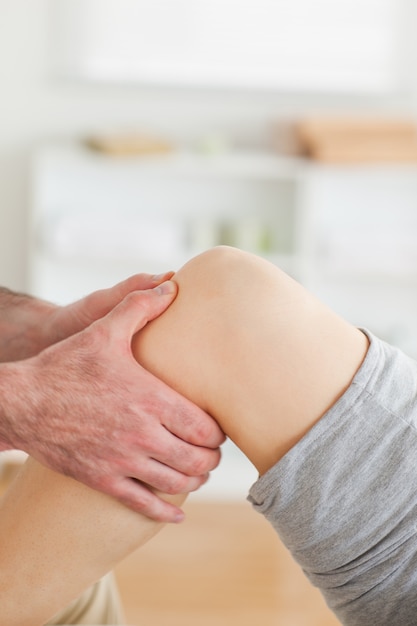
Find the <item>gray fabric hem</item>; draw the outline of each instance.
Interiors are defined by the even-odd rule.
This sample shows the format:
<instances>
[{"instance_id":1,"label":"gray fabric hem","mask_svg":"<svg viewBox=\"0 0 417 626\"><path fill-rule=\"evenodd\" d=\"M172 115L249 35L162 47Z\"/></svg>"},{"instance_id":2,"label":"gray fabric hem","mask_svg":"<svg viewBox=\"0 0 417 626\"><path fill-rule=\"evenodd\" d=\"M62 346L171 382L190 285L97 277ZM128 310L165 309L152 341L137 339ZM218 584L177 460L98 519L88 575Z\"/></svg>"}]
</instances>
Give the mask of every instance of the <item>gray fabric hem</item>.
<instances>
[{"instance_id":1,"label":"gray fabric hem","mask_svg":"<svg viewBox=\"0 0 417 626\"><path fill-rule=\"evenodd\" d=\"M248 498L255 508L269 520L313 583L321 589L328 603L335 611L344 624L413 625L417 624L417 543L416 534L417 504L417 364L402 353L365 331L371 343L363 363L346 392L297 444L272 468L251 487Z\"/></svg>"}]
</instances>

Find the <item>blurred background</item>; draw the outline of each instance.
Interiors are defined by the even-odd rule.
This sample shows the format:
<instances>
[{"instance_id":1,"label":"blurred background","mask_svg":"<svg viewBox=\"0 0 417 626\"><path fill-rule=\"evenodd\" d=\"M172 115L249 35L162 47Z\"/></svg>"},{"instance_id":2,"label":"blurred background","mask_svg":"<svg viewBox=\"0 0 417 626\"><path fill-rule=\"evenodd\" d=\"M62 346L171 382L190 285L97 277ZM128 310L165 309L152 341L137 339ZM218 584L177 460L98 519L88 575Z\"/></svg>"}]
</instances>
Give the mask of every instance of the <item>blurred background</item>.
<instances>
[{"instance_id":1,"label":"blurred background","mask_svg":"<svg viewBox=\"0 0 417 626\"><path fill-rule=\"evenodd\" d=\"M234 245L262 255L278 264L354 323L366 327L417 357L417 50L412 25L416 23L417 5L410 0L55 0L0 0L0 284L63 303L139 271L157 272L176 268L199 251L220 244ZM255 475L236 450L226 447L223 466L196 498L204 499L241 498Z\"/></svg>"}]
</instances>

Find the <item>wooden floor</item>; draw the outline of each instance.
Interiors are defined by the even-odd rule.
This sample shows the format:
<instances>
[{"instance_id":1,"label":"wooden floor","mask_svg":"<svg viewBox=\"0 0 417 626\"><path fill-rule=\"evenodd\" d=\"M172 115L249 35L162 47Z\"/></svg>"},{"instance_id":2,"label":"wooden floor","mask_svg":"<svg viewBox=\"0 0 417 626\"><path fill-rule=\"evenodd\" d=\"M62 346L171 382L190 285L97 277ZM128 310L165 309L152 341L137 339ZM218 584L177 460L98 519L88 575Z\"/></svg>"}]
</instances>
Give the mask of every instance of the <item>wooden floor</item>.
<instances>
[{"instance_id":1,"label":"wooden floor","mask_svg":"<svg viewBox=\"0 0 417 626\"><path fill-rule=\"evenodd\" d=\"M167 526L158 536L119 565L116 571L126 615L126 624L140 626L337 626L339 622L327 608L318 591L311 586L285 549L268 523L246 503L225 504L196 501L185 504L187 520L179 526Z\"/></svg>"}]
</instances>

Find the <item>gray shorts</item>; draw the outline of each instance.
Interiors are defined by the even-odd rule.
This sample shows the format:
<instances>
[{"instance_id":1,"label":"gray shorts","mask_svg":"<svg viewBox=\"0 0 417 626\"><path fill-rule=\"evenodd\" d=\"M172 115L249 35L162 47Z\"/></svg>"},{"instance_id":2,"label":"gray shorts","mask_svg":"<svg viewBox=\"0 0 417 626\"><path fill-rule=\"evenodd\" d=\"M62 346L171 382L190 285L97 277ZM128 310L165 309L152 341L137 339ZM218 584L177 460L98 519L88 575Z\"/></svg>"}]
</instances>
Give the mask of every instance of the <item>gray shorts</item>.
<instances>
[{"instance_id":1,"label":"gray shorts","mask_svg":"<svg viewBox=\"0 0 417 626\"><path fill-rule=\"evenodd\" d=\"M371 342L367 356L348 390L299 443L252 486L249 497L255 508L269 520L313 584L320 588L329 606L345 626L417 626L417 363L399 351L367 333Z\"/></svg>"}]
</instances>

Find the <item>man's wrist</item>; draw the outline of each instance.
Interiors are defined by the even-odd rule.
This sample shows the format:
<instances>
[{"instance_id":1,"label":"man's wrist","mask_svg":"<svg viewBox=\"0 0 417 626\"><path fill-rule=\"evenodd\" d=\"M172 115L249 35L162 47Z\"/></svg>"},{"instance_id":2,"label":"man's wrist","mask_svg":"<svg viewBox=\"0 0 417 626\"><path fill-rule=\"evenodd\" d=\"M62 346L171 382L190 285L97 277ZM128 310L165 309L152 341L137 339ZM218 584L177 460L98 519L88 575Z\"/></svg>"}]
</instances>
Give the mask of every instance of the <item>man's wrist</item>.
<instances>
[{"instance_id":1,"label":"man's wrist","mask_svg":"<svg viewBox=\"0 0 417 626\"><path fill-rule=\"evenodd\" d=\"M17 293L5 288L0 288L0 362L9 362L28 358L35 355L49 344L47 340L48 325L48 319L57 307L45 301L37 299L25 294Z\"/></svg>"},{"instance_id":2,"label":"man's wrist","mask_svg":"<svg viewBox=\"0 0 417 626\"><path fill-rule=\"evenodd\" d=\"M11 440L13 436L12 431L12 424L14 420L13 416L14 412L11 407L12 401L10 396L15 396L15 385L17 384L19 390L19 383L14 372L13 371L15 366L11 364L1 364L0 367L0 452L14 448Z\"/></svg>"},{"instance_id":3,"label":"man's wrist","mask_svg":"<svg viewBox=\"0 0 417 626\"><path fill-rule=\"evenodd\" d=\"M27 452L26 442L30 440L31 423L35 423L34 399L36 394L32 387L30 371L31 367L31 361L24 361L17 363L10 363L0 364L0 450L18 449Z\"/></svg>"}]
</instances>

